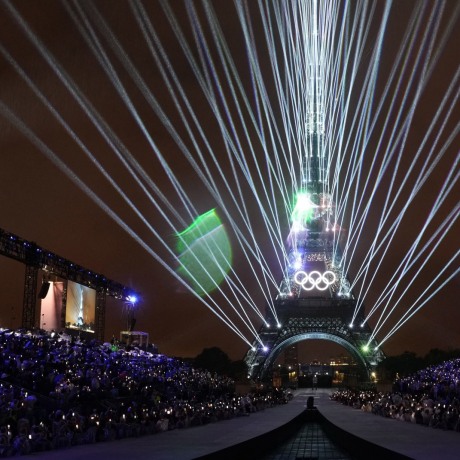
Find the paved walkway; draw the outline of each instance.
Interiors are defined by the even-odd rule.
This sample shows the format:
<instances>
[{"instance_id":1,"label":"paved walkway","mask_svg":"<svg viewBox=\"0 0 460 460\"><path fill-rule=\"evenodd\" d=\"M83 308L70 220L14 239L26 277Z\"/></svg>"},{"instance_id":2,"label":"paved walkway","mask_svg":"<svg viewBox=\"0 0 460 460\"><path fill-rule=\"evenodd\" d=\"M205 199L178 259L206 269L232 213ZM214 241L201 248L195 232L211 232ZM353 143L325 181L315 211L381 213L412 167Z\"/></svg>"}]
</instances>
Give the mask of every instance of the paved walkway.
<instances>
[{"instance_id":1,"label":"paved walkway","mask_svg":"<svg viewBox=\"0 0 460 460\"><path fill-rule=\"evenodd\" d=\"M192 460L221 450L243 442L271 431L289 422L305 410L307 398L313 394L315 406L322 415L334 425L358 437L411 458L419 460L460 460L460 433L439 430L409 423L387 419L344 406L329 400L330 391L320 389L314 392L306 389L296 391L294 399L287 404L251 414L247 417L242 417L198 427L171 431L154 435L74 447L68 449L32 454L31 457L47 459L86 460L124 460L128 459L145 460Z\"/></svg>"},{"instance_id":2,"label":"paved walkway","mask_svg":"<svg viewBox=\"0 0 460 460\"><path fill-rule=\"evenodd\" d=\"M304 411L306 404L306 394L300 393L293 398L289 403L251 414L246 417L240 417L207 425L172 431L141 437L72 447L68 449L32 454L34 458L76 460L153 460L188 460L195 459L243 442L271 431L287 423Z\"/></svg>"},{"instance_id":3,"label":"paved walkway","mask_svg":"<svg viewBox=\"0 0 460 460\"><path fill-rule=\"evenodd\" d=\"M419 460L460 460L460 433L451 431L445 431L411 423L393 420L351 408L330 400L328 394L322 392L315 396L315 404L320 413L334 425L360 438L411 458Z\"/></svg>"}]
</instances>

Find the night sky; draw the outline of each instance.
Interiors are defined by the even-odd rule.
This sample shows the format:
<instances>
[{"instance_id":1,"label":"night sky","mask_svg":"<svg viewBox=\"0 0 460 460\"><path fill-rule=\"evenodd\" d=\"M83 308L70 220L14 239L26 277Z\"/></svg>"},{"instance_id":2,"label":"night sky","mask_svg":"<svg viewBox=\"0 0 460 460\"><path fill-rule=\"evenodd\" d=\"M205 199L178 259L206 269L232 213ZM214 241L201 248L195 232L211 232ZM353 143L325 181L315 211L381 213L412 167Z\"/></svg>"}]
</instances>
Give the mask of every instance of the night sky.
<instances>
[{"instance_id":1,"label":"night sky","mask_svg":"<svg viewBox=\"0 0 460 460\"><path fill-rule=\"evenodd\" d=\"M184 203L178 198L154 150L161 153L194 206L197 215L221 206L198 178L173 137L140 90L139 75L155 101L153 105L163 111L187 148L198 156L127 1L62 2L47 0L0 2L0 227L139 292L142 299L138 307L136 329L148 332L162 354L194 357L206 347L219 346L233 359L242 359L248 346L197 299L186 291L168 271L89 196L94 193L168 265L175 264L148 226L152 227L171 248L175 245L174 233L114 152L120 147L109 143L103 136L112 131L145 172L143 186L150 180L170 200L179 216L191 223ZM383 263L365 300L367 310L375 301L412 243L416 240L449 172L459 176L459 70L458 46L460 42L459 3L426 2L421 23L428 24L430 14L441 19L429 67L433 67L415 111L405 144L399 148L403 152L397 181L401 184L417 153L426 158L432 145L444 155L410 206L387 253L378 259ZM387 354L397 354L407 350L423 354L432 348L460 348L460 282L458 274L382 347ZM231 166L224 153L226 145L216 119L170 25L160 1L141 3L148 17L211 146L222 168L229 172ZM418 296L459 249L460 225L458 219L460 188L458 178L422 241L427 241L446 216L456 208L451 228L404 298L407 305ZM242 30L233 1L210 1L234 61L252 109L256 110ZM417 2L395 1L391 10L384 40L374 103L377 107ZM5 257L0 257L0 326L17 328L21 321L24 266ZM368 142L365 169L379 147L379 134L383 132L384 144L389 146L391 129L383 127L387 118L390 127L398 123L397 112L405 97L414 99L422 65L414 70L415 87L396 93L394 84L389 88L395 95L393 112L385 102L376 130ZM271 69L256 2L248 8L258 49L258 58L275 115L281 126ZM265 302L256 279L249 271L235 237L229 229L234 269L262 311ZM385 183L372 203L367 229L360 237L356 259L363 258L371 245L389 185ZM350 101L358 105L360 82L366 74L366 63L373 50L375 33L384 11L378 2ZM109 339L127 326L123 302L108 298L105 337ZM192 35L186 4L180 0L169 3L196 60L202 55ZM72 14L86 30L95 31L112 66L110 78L77 27ZM275 255L263 225L256 220L253 232L275 275L279 276ZM326 358L340 350L334 345L310 341L302 347L305 359ZM209 75L213 75L212 63L220 64L201 2L192 2L210 43L212 59L207 60ZM99 161L105 171L142 214L144 221L131 209L83 151L82 145ZM421 143L451 83L455 86L426 146ZM138 74L129 74L112 47L117 39ZM144 126L142 130L115 87L122 85ZM402 209L411 192L411 178L395 202L394 216ZM419 49L414 45L402 83L408 83ZM228 213L237 216L237 209L223 186L219 185ZM47 62L26 32L31 31L51 57ZM246 184L241 192L249 209L255 207L254 198ZM249 128L256 155L263 159L255 132ZM404 310L397 309L386 329L395 324ZM225 82L225 70L219 65L213 71ZM107 39L99 14L115 38ZM40 99L23 76L46 98L48 106ZM460 266L458 254L447 273L452 273ZM212 174L219 180L217 166L207 159ZM403 284L416 274L420 259ZM64 163L72 172L71 178L62 171ZM216 293L213 298L222 305L222 294ZM17 63L24 76L14 67L8 55ZM49 158L53 155L61 161L61 166ZM348 116L351 121L355 110L350 109ZM229 96L228 85L221 90ZM430 51L422 48L422 58ZM143 132L148 131L153 146ZM241 147L248 152L247 140ZM53 114L58 113L65 126ZM67 88L60 77L67 78ZM357 267L350 266L350 276ZM205 151L202 139L198 146ZM254 318L257 329L261 322Z\"/></svg>"}]
</instances>

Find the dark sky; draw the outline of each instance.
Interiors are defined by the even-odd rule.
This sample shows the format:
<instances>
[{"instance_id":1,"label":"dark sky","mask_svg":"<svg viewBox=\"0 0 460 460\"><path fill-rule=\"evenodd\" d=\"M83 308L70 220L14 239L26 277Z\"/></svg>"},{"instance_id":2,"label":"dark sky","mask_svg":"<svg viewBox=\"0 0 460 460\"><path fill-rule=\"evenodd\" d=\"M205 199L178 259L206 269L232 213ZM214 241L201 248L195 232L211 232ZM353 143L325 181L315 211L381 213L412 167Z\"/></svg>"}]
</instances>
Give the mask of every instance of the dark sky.
<instances>
[{"instance_id":1,"label":"dark sky","mask_svg":"<svg viewBox=\"0 0 460 460\"><path fill-rule=\"evenodd\" d=\"M155 259L90 197L90 189L163 260L172 267L174 263L150 230L125 202L83 152L82 145L98 160L112 180L127 194L148 224L173 248L174 232L113 152L120 146L110 145L104 137L111 130L184 220L190 222L185 206L177 197L151 145L116 90L113 75L117 75L152 141L174 172L198 214L221 206L202 184L164 124L142 93L139 75L155 100L152 105L163 110L187 148L195 151L127 1L62 2L49 0L0 3L0 190L0 228L16 234L81 265L137 290L141 295L136 328L147 332L163 354L195 357L204 347L219 346L233 359L243 358L248 345L177 282ZM413 67L431 51L426 47L419 52L416 41L410 54L406 48L407 64L399 92L394 81L388 90L394 95L393 106L386 102L368 144L365 169L378 154L380 133L387 149L393 142L402 153L400 170L395 180L402 184L412 163L420 170L433 144L436 151L447 150L409 208L386 255L377 257L382 266L365 300L367 309L376 301L407 250L421 232L429 212L450 170L458 176L459 124L459 103L448 102L426 144L422 142L452 81L455 85L448 101L458 98L459 39L458 2L425 2L419 16L427 31L430 15L441 20L428 67L434 66L418 101L405 144L391 138L391 127L402 123L396 116L401 105L407 114L420 82L420 65L414 70L413 85L407 89ZM388 355L410 350L423 354L431 348L460 348L460 283L458 275L383 346ZM214 116L159 2L155 1L143 5L206 136L223 169L230 172L230 165L224 154L225 143ZM384 40L373 107L377 108L418 2L396 1L391 9ZM413 277L417 278L386 326L387 331L458 250L460 227L457 219L423 271L415 277L421 259L401 285ZM232 1L211 2L252 108L256 110L241 26ZM18 327L21 318L24 266L3 256L0 260L1 326ZM389 186L389 174L372 204L368 224L360 238L355 264L350 267L351 277L372 243ZM250 11L262 74L281 129L277 100L257 8L252 3ZM348 124L359 109L359 97L367 63L375 47L376 30L384 11L378 2L351 97L352 107L347 114ZM234 251L234 269L262 310L265 301L254 275L250 274L234 235L229 232ZM112 66L112 78L107 76L70 15L97 35ZM125 328L126 320L121 302L109 299L107 304L106 339ZM189 44L192 56L199 61L201 53L191 34L184 1L169 2ZM433 223L422 240L426 242L447 215L459 205L460 188L457 180ZM211 62L218 64L214 71L225 82L225 74L207 26L202 2L194 2L209 41L212 59L206 61L212 79ZM277 275L276 256L261 222L255 224L254 234ZM311 341L303 346L306 359L329 356L337 347ZM138 74L131 77L111 45L119 41ZM409 198L413 179L408 180L399 198L394 198L393 220ZM220 182L219 189L231 215L237 219L237 209ZM11 57L47 101L47 107L7 57ZM242 191L246 205L252 210L255 199L245 183ZM26 30L37 37L50 58L47 62ZM262 164L261 148L253 129L249 134ZM73 171L73 177L85 183L81 187L62 171L62 163ZM99 15L115 36L107 40ZM218 169L207 156L206 162L218 181ZM59 115L72 134L54 117L53 110ZM458 255L447 274L458 269ZM213 295L217 303L224 305L221 293ZM49 157L53 155L61 161L61 167ZM248 151L248 141L243 141L242 149ZM229 96L228 84L222 91ZM82 14L90 21L84 25ZM235 128L241 132L241 122Z\"/></svg>"}]
</instances>

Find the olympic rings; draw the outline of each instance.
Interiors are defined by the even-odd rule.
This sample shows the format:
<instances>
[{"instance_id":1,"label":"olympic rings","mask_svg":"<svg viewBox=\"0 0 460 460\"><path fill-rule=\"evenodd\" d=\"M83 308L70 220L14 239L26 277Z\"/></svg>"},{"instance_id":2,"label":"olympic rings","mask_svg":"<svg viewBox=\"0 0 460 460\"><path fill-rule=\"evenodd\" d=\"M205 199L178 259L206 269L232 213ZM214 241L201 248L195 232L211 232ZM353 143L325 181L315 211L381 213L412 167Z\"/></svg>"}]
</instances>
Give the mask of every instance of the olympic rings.
<instances>
[{"instance_id":1,"label":"olympic rings","mask_svg":"<svg viewBox=\"0 0 460 460\"><path fill-rule=\"evenodd\" d=\"M294 281L298 284L305 290L310 291L315 288L321 291L325 290L336 281L336 275L331 271L329 270L322 273L318 271L312 271L308 273L304 271L298 271L294 276Z\"/></svg>"}]
</instances>

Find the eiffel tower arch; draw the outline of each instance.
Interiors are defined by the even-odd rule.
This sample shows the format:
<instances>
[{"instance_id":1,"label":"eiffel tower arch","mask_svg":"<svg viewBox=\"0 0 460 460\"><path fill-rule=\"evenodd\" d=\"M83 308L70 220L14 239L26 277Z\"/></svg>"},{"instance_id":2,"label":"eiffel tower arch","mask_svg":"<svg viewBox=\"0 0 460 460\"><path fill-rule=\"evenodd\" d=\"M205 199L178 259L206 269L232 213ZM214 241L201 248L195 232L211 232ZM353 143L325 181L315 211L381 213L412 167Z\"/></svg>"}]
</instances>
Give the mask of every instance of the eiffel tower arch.
<instances>
[{"instance_id":1,"label":"eiffel tower arch","mask_svg":"<svg viewBox=\"0 0 460 460\"><path fill-rule=\"evenodd\" d=\"M290 210L290 229L286 244L284 273L277 292L267 307L264 324L260 327L258 334L244 358L251 379L267 379L277 358L284 349L297 342L310 339L320 339L334 342L342 346L352 355L359 366L363 378L369 378L372 371L384 356L372 334L371 326L365 321L364 306L354 295L347 267L341 250L346 235L336 211L333 197L338 195L337 188L332 193L330 183L335 181L336 168L331 166L328 142L325 135L327 92L322 63L326 61L331 45L321 34L318 19L320 3L312 2L312 8L303 20L310 21L308 29L312 31L309 41L311 60L304 68L304 102L295 126L302 130L302 153L299 157L299 177L293 178L293 189L297 193Z\"/></svg>"},{"instance_id":2,"label":"eiffel tower arch","mask_svg":"<svg viewBox=\"0 0 460 460\"><path fill-rule=\"evenodd\" d=\"M361 323L363 316L359 315L355 317L355 322L351 326L351 320L355 307L355 301L320 297L307 299L279 299L276 303L279 325L274 322L273 315L266 315L266 323L259 329L259 338L263 344L256 340L244 358L248 367L249 377L255 380L265 380L270 376L277 358L282 352L293 344L304 340L315 339L331 341L345 348L358 364L362 380L368 380L371 373L384 356L375 339L371 339L372 330L367 323Z\"/></svg>"}]
</instances>

